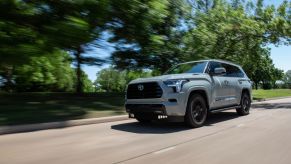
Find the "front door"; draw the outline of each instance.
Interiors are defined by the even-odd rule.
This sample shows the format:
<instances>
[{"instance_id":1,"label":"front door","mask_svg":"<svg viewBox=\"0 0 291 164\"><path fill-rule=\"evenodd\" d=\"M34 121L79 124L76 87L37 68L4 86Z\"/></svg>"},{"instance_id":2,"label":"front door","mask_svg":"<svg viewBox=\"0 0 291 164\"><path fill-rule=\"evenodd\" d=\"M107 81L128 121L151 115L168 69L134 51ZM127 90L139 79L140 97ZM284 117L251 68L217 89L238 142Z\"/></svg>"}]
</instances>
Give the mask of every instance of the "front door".
<instances>
[{"instance_id":1,"label":"front door","mask_svg":"<svg viewBox=\"0 0 291 164\"><path fill-rule=\"evenodd\" d=\"M230 79L224 75L213 75L211 76L212 84L212 95L211 93L212 98L211 107L212 109L224 107L231 105L230 98L229 100L230 94ZM223 67L221 63L219 62L210 62L209 64L208 73L210 74L214 74L214 72L215 68L219 68Z\"/></svg>"}]
</instances>

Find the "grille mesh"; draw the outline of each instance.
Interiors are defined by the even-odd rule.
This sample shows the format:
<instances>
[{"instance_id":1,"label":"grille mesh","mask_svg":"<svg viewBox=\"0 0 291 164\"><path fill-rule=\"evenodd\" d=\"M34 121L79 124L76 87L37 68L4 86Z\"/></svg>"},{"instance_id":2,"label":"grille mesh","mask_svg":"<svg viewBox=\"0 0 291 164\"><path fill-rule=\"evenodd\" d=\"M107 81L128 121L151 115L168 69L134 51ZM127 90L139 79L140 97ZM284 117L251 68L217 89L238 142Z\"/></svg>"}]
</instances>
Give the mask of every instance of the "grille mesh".
<instances>
[{"instance_id":1,"label":"grille mesh","mask_svg":"<svg viewBox=\"0 0 291 164\"><path fill-rule=\"evenodd\" d=\"M161 88L157 82L149 82L147 83L142 83L132 84L128 85L127 92L127 99L138 99L155 98L160 98L162 96L163 92ZM143 87L143 89L141 90L138 89L139 85L142 85Z\"/></svg>"}]
</instances>

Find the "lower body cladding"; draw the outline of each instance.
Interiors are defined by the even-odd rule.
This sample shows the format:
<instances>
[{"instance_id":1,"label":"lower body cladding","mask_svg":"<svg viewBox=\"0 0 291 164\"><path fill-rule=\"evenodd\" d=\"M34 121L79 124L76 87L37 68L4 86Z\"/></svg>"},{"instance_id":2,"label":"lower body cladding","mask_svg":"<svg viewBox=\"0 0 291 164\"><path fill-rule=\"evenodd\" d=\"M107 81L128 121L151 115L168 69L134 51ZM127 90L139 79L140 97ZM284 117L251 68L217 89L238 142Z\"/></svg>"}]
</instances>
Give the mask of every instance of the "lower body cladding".
<instances>
[{"instance_id":1,"label":"lower body cladding","mask_svg":"<svg viewBox=\"0 0 291 164\"><path fill-rule=\"evenodd\" d=\"M171 99L166 102L154 103L144 103L138 102L140 103L135 103L128 101L127 102L125 106L126 110L129 115L130 118L135 118L139 120L139 118L147 120L164 120L172 122L183 122L184 120L185 111L185 107L178 104L177 100Z\"/></svg>"}]
</instances>

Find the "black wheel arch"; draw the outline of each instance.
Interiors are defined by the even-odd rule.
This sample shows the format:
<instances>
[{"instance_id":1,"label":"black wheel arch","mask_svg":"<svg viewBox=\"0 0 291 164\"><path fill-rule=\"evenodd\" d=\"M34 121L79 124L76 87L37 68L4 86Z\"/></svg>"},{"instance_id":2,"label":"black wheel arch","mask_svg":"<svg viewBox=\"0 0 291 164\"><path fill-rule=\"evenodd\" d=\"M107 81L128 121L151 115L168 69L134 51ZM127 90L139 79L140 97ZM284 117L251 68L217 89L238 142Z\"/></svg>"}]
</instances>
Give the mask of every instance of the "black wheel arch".
<instances>
[{"instance_id":1,"label":"black wheel arch","mask_svg":"<svg viewBox=\"0 0 291 164\"><path fill-rule=\"evenodd\" d=\"M242 94L246 94L245 93L251 98L250 90L247 88L243 88L241 93L241 97L244 95Z\"/></svg>"},{"instance_id":2,"label":"black wheel arch","mask_svg":"<svg viewBox=\"0 0 291 164\"><path fill-rule=\"evenodd\" d=\"M192 95L197 94L201 95L204 99L206 103L207 108L209 111L209 101L208 96L206 91L201 89L197 89L199 90L195 90L191 91L188 97L187 103L188 105L189 100Z\"/></svg>"}]
</instances>

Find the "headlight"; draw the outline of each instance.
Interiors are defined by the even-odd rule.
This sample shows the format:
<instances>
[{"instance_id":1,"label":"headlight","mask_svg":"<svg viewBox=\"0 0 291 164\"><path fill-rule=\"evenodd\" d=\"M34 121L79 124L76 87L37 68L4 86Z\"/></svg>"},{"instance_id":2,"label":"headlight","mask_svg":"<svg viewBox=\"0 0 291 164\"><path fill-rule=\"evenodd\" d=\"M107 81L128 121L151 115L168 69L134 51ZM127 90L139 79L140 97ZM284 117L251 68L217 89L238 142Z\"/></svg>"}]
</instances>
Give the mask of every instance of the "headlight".
<instances>
[{"instance_id":1,"label":"headlight","mask_svg":"<svg viewBox=\"0 0 291 164\"><path fill-rule=\"evenodd\" d=\"M189 81L190 80L182 80L178 79L180 80L170 80L164 81L164 84L168 86L169 87L173 88L174 90L174 92L181 92L182 90L183 85Z\"/></svg>"}]
</instances>

